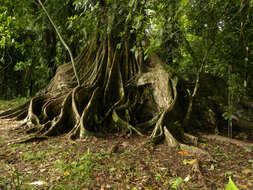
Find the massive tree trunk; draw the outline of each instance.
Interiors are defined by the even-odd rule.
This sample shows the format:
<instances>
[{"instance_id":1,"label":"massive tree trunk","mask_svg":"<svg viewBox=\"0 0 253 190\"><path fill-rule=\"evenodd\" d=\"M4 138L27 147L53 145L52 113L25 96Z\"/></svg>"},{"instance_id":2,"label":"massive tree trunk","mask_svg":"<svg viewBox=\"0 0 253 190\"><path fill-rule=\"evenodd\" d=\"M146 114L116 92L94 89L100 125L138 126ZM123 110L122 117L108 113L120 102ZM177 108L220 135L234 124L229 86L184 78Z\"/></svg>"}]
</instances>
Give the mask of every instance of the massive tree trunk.
<instances>
[{"instance_id":1,"label":"massive tree trunk","mask_svg":"<svg viewBox=\"0 0 253 190\"><path fill-rule=\"evenodd\" d=\"M39 138L45 138L62 134L67 134L70 139L83 138L90 135L100 136L110 133L121 132L125 134L137 133L139 135L149 135L152 141L156 143L165 138L170 146L176 146L180 145L177 140L186 142L196 143L197 139L189 135L185 135L182 125L186 112L187 103L186 99L181 98L186 95L186 89L191 87L189 81L182 85L182 80L180 80L179 90L180 96L178 96L177 85L177 78L166 71L164 64L154 52L151 56L149 60L144 60L141 52L138 57L130 50L133 46L127 41L122 45L121 49L117 49L115 44L108 39L106 42L95 42L89 43L83 51L75 60L78 75L82 84L78 87L71 63L61 65L48 85L29 101L23 105L11 110L1 113L0 118L11 118L24 121L19 130L26 132L27 135L22 136L18 139L14 139L15 142L21 142ZM198 126L206 128L210 125L216 128L218 124L217 120L222 120L221 116L223 111L224 104L226 96L217 90L225 88L212 88L216 85L225 83L217 82L218 79L208 77L201 80L200 91L194 103L194 113L191 118L191 126ZM236 125L246 127L252 130L252 122L242 122L242 120L237 120ZM187 126L187 131L193 130Z\"/></svg>"},{"instance_id":2,"label":"massive tree trunk","mask_svg":"<svg viewBox=\"0 0 253 190\"><path fill-rule=\"evenodd\" d=\"M177 80L172 78L171 74L166 71L163 63L156 54L152 54L148 61L144 61L142 52L137 59L131 49L128 41L126 41L119 51L109 38L105 43L94 42L87 45L85 49L75 60L77 69L81 82L80 86L77 85L71 63L64 64L58 68L56 74L45 89L41 91L27 103L15 109L4 112L0 116L2 118L12 118L24 121L22 129L25 129L28 135L17 140L20 141L25 141L36 138L44 138L60 134L67 134L72 139L79 138L83 138L88 135L98 135L115 132L119 132L130 133L135 132L140 135L145 134L149 134L153 140L157 141L164 137L164 129L168 137L171 130L170 139L174 135L181 139L183 132L180 125L183 115L175 113L180 111L176 109L177 105L177 89L176 91Z\"/></svg>"}]
</instances>

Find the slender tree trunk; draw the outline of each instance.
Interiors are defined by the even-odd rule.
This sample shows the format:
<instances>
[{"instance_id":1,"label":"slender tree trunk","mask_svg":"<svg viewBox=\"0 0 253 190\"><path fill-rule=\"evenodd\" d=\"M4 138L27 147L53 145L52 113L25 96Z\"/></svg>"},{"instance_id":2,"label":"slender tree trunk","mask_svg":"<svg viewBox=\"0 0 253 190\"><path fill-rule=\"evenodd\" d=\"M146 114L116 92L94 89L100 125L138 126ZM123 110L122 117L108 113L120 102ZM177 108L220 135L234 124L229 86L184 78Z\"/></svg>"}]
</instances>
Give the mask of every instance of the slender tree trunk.
<instances>
[{"instance_id":1,"label":"slender tree trunk","mask_svg":"<svg viewBox=\"0 0 253 190\"><path fill-rule=\"evenodd\" d=\"M196 75L195 85L193 91L193 92L191 95L190 93L189 104L186 114L183 124L185 125L183 126L187 126L189 122L191 113L192 112L192 108L193 102L198 90L199 86L200 75L202 72L205 65L206 65L209 53L214 44L214 42L213 40L207 49L206 48L205 54L200 65L200 67Z\"/></svg>"}]
</instances>

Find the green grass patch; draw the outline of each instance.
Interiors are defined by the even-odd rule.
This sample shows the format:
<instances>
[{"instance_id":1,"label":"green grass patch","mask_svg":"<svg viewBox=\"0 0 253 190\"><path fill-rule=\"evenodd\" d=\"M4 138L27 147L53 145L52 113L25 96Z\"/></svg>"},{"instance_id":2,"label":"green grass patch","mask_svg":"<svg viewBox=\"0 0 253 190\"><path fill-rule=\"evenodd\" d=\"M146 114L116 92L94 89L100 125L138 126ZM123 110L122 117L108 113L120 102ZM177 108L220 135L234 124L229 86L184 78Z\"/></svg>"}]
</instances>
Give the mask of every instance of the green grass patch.
<instances>
[{"instance_id":1,"label":"green grass patch","mask_svg":"<svg viewBox=\"0 0 253 190\"><path fill-rule=\"evenodd\" d=\"M27 99L29 98L23 97L19 97L21 98L17 98L10 100L0 100L0 110L5 110L21 105L29 100Z\"/></svg>"},{"instance_id":2,"label":"green grass patch","mask_svg":"<svg viewBox=\"0 0 253 190\"><path fill-rule=\"evenodd\" d=\"M23 159L24 161L34 163L34 162L39 163L45 156L46 158L46 152L42 151L37 151L39 152L27 152L23 153Z\"/></svg>"},{"instance_id":3,"label":"green grass patch","mask_svg":"<svg viewBox=\"0 0 253 190\"><path fill-rule=\"evenodd\" d=\"M62 176L61 183L62 184L58 184L58 188L60 186L64 186L64 184L73 183L78 185L78 187L81 187L87 184L88 181L92 179L92 173L95 171L99 171L103 169L103 165L100 164L100 160L105 156L103 153L91 153L88 148L86 153L82 155L80 155L79 159L72 161L74 160L68 160L67 164L64 160L58 160L54 162L54 167L59 169L60 175Z\"/></svg>"}]
</instances>

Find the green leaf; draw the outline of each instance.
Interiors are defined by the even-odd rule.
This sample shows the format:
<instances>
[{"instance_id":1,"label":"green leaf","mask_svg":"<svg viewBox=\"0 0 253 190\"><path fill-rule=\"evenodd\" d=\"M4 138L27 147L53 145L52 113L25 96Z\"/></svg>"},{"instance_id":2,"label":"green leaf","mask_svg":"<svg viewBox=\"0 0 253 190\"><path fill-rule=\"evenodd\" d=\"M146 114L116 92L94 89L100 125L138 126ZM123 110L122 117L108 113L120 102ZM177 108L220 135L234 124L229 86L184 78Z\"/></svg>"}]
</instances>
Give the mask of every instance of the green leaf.
<instances>
[{"instance_id":1,"label":"green leaf","mask_svg":"<svg viewBox=\"0 0 253 190\"><path fill-rule=\"evenodd\" d=\"M214 165L212 164L208 170L211 171L215 170L214 169Z\"/></svg>"},{"instance_id":2,"label":"green leaf","mask_svg":"<svg viewBox=\"0 0 253 190\"><path fill-rule=\"evenodd\" d=\"M135 2L135 0L130 0L129 5L129 7L133 7L133 6Z\"/></svg>"},{"instance_id":3,"label":"green leaf","mask_svg":"<svg viewBox=\"0 0 253 190\"><path fill-rule=\"evenodd\" d=\"M191 95L191 92L188 88L187 91L188 95Z\"/></svg>"},{"instance_id":4,"label":"green leaf","mask_svg":"<svg viewBox=\"0 0 253 190\"><path fill-rule=\"evenodd\" d=\"M189 165L187 164L191 165L194 164L197 160L196 159L190 160L184 159L183 162L184 165Z\"/></svg>"},{"instance_id":5,"label":"green leaf","mask_svg":"<svg viewBox=\"0 0 253 190\"><path fill-rule=\"evenodd\" d=\"M80 2L76 0L76 1L73 2L72 5L75 5L79 3Z\"/></svg>"},{"instance_id":6,"label":"green leaf","mask_svg":"<svg viewBox=\"0 0 253 190\"><path fill-rule=\"evenodd\" d=\"M186 0L182 0L181 2L181 6L184 7L188 4L188 1Z\"/></svg>"},{"instance_id":7,"label":"green leaf","mask_svg":"<svg viewBox=\"0 0 253 190\"><path fill-rule=\"evenodd\" d=\"M109 172L113 172L117 170L116 168L112 167L113 168L109 168Z\"/></svg>"},{"instance_id":8,"label":"green leaf","mask_svg":"<svg viewBox=\"0 0 253 190\"><path fill-rule=\"evenodd\" d=\"M231 115L231 118L230 116L231 120L235 119L233 120L238 120L238 117L234 115Z\"/></svg>"},{"instance_id":9,"label":"green leaf","mask_svg":"<svg viewBox=\"0 0 253 190\"><path fill-rule=\"evenodd\" d=\"M118 43L116 47L116 49L121 49L121 45L123 44L119 43Z\"/></svg>"},{"instance_id":10,"label":"green leaf","mask_svg":"<svg viewBox=\"0 0 253 190\"><path fill-rule=\"evenodd\" d=\"M174 189L178 189L178 187L184 183L184 180L180 177L176 177L178 178L173 178L170 180L171 188Z\"/></svg>"},{"instance_id":11,"label":"green leaf","mask_svg":"<svg viewBox=\"0 0 253 190\"><path fill-rule=\"evenodd\" d=\"M226 186L225 190L239 190L234 183L231 178L231 176L229 176L229 182Z\"/></svg>"},{"instance_id":12,"label":"green leaf","mask_svg":"<svg viewBox=\"0 0 253 190\"><path fill-rule=\"evenodd\" d=\"M230 176L228 177L232 176L233 172L231 171L227 171L225 174L225 176Z\"/></svg>"}]
</instances>

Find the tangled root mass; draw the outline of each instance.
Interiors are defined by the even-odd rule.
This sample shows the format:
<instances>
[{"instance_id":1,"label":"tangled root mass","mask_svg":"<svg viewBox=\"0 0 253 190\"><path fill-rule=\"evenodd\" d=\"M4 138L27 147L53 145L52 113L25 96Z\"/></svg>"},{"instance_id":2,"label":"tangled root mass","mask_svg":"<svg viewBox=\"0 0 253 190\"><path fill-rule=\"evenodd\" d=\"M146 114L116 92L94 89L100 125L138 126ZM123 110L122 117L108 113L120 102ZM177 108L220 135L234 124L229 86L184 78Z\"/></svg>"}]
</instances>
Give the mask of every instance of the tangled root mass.
<instances>
[{"instance_id":1,"label":"tangled root mass","mask_svg":"<svg viewBox=\"0 0 253 190\"><path fill-rule=\"evenodd\" d=\"M182 135L177 125L178 117L174 112L177 102L177 80L170 75L166 70L163 63L156 54L152 54L148 61L144 60L141 52L137 58L129 50L127 42L120 50L113 47L109 41L99 45L95 43L89 44L86 48L75 60L78 73L80 77L81 85L77 86L71 63L64 64L59 67L54 77L49 84L27 103L19 107L5 112L0 115L1 118L11 118L23 121L22 131L25 127L26 136L19 139L20 141L24 141L36 138L44 138L61 134L66 134L72 139L79 138L83 138L88 135L96 135L120 131L126 133L130 133L134 132L140 135L149 134L152 139L158 140L164 137L164 126L167 136L170 131L177 131L178 136Z\"/></svg>"}]
</instances>

